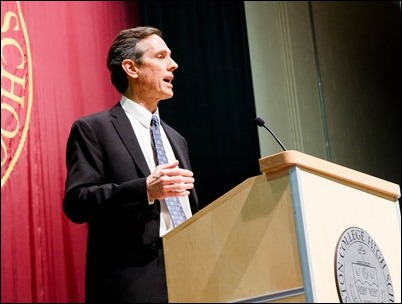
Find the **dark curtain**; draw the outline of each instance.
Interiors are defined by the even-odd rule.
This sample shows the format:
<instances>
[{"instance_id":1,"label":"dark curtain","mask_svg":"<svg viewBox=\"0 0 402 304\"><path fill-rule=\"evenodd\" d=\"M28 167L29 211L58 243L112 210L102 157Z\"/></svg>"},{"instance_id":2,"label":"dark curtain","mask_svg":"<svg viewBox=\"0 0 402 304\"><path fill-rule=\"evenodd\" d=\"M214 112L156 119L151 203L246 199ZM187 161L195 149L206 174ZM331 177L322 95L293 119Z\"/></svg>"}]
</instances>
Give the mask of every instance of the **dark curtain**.
<instances>
[{"instance_id":1,"label":"dark curtain","mask_svg":"<svg viewBox=\"0 0 402 304\"><path fill-rule=\"evenodd\" d=\"M174 86L174 97L159 104L162 119L177 129L188 141L196 187L202 208L248 178L260 174L258 162L260 155L257 128L254 120L256 116L252 83L245 18L244 2L204 1L140 1L141 24L153 26L162 30L164 39L172 52L172 56L179 66L175 73Z\"/></svg>"}]
</instances>

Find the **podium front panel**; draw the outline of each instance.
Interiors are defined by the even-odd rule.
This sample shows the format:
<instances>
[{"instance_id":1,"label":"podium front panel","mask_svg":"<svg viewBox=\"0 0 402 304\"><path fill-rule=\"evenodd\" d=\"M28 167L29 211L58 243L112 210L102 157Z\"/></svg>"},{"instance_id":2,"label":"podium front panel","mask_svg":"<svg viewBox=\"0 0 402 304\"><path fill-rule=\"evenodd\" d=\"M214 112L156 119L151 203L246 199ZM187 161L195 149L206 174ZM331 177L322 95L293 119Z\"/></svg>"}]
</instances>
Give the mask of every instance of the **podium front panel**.
<instances>
[{"instance_id":1,"label":"podium front panel","mask_svg":"<svg viewBox=\"0 0 402 304\"><path fill-rule=\"evenodd\" d=\"M298 233L298 240L305 291L306 302L322 302L331 303L340 302L336 278L336 267L335 263L337 252L337 244L344 231L351 227L359 227L368 233L375 241L387 264L391 278L393 295L382 295L397 303L401 301L401 243L400 214L398 201L390 200L349 184L297 167L292 167L289 172L293 204L295 212L296 229ZM367 252L362 252L362 261Z\"/></svg>"},{"instance_id":2,"label":"podium front panel","mask_svg":"<svg viewBox=\"0 0 402 304\"><path fill-rule=\"evenodd\" d=\"M250 298L303 287L297 245L289 180L287 173L274 176L262 175L248 179L202 210L164 237L164 244L169 302L234 302ZM303 301L302 295L297 301Z\"/></svg>"}]
</instances>

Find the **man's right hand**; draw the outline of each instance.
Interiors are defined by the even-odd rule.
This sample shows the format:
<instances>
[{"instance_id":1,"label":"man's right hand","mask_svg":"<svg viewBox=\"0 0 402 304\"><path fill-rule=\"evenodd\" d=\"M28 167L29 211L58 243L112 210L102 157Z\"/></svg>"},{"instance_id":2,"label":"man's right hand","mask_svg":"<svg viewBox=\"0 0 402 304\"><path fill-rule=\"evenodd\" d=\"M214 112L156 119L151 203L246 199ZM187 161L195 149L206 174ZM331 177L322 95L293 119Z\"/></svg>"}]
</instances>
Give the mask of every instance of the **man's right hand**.
<instances>
[{"instance_id":1,"label":"man's right hand","mask_svg":"<svg viewBox=\"0 0 402 304\"><path fill-rule=\"evenodd\" d=\"M176 159L175 161L167 164L162 165L158 165L152 173L148 176L146 180L148 196L150 201L157 199L163 199L167 197L182 196L189 195L189 190L194 187L194 183L193 172L189 170L180 168L178 166L179 162Z\"/></svg>"}]
</instances>

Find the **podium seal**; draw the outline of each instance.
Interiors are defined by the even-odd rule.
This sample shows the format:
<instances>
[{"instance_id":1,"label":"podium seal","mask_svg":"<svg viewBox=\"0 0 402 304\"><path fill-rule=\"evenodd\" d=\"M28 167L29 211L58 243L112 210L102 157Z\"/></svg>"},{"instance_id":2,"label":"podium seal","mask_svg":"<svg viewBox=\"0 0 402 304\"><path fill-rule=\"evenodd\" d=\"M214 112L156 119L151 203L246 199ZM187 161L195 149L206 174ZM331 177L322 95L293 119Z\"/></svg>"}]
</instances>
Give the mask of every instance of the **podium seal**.
<instances>
[{"instance_id":1,"label":"podium seal","mask_svg":"<svg viewBox=\"0 0 402 304\"><path fill-rule=\"evenodd\" d=\"M372 236L362 229L357 227L349 227L340 237L337 246L335 268L339 299L344 303L395 303L394 292L391 277L385 259L379 247Z\"/></svg>"}]
</instances>

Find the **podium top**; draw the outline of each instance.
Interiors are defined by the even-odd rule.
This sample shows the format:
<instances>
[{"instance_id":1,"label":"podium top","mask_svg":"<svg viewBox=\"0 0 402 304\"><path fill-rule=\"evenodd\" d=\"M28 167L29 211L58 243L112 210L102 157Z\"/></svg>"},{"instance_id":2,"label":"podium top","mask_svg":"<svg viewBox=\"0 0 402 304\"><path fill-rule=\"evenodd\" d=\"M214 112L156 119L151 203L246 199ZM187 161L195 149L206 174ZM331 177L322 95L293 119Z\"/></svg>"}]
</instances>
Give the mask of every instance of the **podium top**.
<instances>
[{"instance_id":1,"label":"podium top","mask_svg":"<svg viewBox=\"0 0 402 304\"><path fill-rule=\"evenodd\" d=\"M258 159L259 161L260 171L265 174L268 174L289 168L295 166L299 167L343 181L356 186L365 188L388 197L390 196L396 200L400 198L400 188L398 184L395 184L349 168L338 165L330 162L298 151L289 150Z\"/></svg>"}]
</instances>

